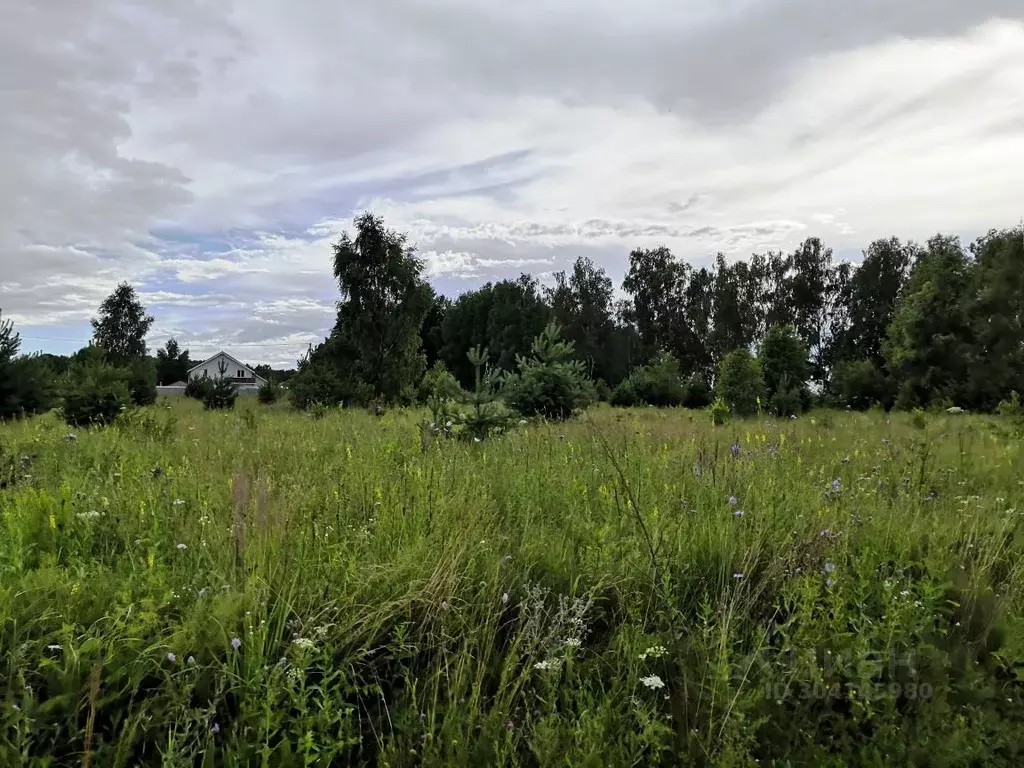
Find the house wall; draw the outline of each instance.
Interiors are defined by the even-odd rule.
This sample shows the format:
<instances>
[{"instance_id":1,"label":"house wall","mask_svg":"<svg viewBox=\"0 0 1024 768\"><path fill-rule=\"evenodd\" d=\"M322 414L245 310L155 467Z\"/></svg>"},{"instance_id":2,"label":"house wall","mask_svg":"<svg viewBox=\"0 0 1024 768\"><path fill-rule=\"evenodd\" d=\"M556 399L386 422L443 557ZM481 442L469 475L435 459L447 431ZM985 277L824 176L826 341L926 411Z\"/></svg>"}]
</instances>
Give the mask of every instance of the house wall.
<instances>
[{"instance_id":1,"label":"house wall","mask_svg":"<svg viewBox=\"0 0 1024 768\"><path fill-rule=\"evenodd\" d=\"M219 364L222 359L226 364L227 368L223 375L228 378L246 377L251 378L257 376L251 369L238 365L222 354L206 362L202 366L198 367L189 374L190 379L203 377L204 371L209 378L217 378L221 376ZM248 387L257 388L262 381L258 377L255 383L240 385L240 390Z\"/></svg>"}]
</instances>

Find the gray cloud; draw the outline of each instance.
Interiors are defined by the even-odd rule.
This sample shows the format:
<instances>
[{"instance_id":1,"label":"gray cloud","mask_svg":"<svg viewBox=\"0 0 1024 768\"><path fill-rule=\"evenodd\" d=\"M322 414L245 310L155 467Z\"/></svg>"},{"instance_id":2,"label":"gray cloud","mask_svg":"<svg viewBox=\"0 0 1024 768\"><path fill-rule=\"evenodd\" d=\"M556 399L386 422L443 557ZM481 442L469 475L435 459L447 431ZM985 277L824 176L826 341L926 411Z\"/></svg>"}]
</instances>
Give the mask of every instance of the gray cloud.
<instances>
[{"instance_id":1,"label":"gray cloud","mask_svg":"<svg viewBox=\"0 0 1024 768\"><path fill-rule=\"evenodd\" d=\"M55 0L13 5L0 29L0 305L22 325L83 326L112 285L125 277L138 283L163 329L208 344L265 344L266 359L293 360L309 338L327 333L337 293L330 272L330 244L358 208L371 205L418 242L432 278L451 290L525 270L553 273L586 254L620 278L629 248L664 243L698 263L720 250L734 256L769 247L788 247L812 232L849 251L888 234L920 237L941 228L964 231L1011 223L1013 197L1024 181L1024 6L1017 0L865 0L856 4L834 0L642 0L626 8L617 0L506 3L495 0L382 0L357 5L310 0L299 14L281 0L185 0L169 5L143 0Z\"/></svg>"}]
</instances>

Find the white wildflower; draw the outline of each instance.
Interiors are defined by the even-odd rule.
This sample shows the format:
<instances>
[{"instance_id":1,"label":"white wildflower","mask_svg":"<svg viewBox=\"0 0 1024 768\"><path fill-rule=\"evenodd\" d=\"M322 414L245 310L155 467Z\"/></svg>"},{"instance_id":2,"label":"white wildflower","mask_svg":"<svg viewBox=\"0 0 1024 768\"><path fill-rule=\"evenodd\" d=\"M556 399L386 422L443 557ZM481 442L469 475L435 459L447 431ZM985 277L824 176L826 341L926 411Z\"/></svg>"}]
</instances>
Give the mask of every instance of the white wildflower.
<instances>
[{"instance_id":1,"label":"white wildflower","mask_svg":"<svg viewBox=\"0 0 1024 768\"><path fill-rule=\"evenodd\" d=\"M573 648L577 648L581 647L581 639L574 637L570 638L567 638L564 643L568 647Z\"/></svg>"},{"instance_id":2,"label":"white wildflower","mask_svg":"<svg viewBox=\"0 0 1024 768\"><path fill-rule=\"evenodd\" d=\"M178 543L175 548L179 550L179 551L183 551L187 549L188 548L186 544L182 543Z\"/></svg>"},{"instance_id":3,"label":"white wildflower","mask_svg":"<svg viewBox=\"0 0 1024 768\"><path fill-rule=\"evenodd\" d=\"M663 688L665 685L663 680L658 675L651 675L647 677L641 678L641 683L650 689L655 690Z\"/></svg>"},{"instance_id":4,"label":"white wildflower","mask_svg":"<svg viewBox=\"0 0 1024 768\"><path fill-rule=\"evenodd\" d=\"M534 669L541 671L557 671L561 666L562 662L558 659L549 659L534 664Z\"/></svg>"},{"instance_id":5,"label":"white wildflower","mask_svg":"<svg viewBox=\"0 0 1024 768\"><path fill-rule=\"evenodd\" d=\"M303 649L307 650L311 650L315 649L315 643L311 639L304 637L300 637L293 640L293 644L298 646Z\"/></svg>"},{"instance_id":6,"label":"white wildflower","mask_svg":"<svg viewBox=\"0 0 1024 768\"><path fill-rule=\"evenodd\" d=\"M648 647L644 652L639 655L639 660L645 660L649 658L655 659L660 658L667 653L667 649L661 645Z\"/></svg>"}]
</instances>

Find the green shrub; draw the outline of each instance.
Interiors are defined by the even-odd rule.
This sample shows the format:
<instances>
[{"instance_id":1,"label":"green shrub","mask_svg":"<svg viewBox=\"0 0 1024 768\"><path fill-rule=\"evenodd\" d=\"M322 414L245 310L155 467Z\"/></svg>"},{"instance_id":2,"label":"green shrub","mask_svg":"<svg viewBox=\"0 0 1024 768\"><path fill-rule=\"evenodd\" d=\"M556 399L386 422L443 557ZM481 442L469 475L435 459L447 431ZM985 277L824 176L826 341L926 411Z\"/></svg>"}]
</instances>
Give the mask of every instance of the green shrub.
<instances>
[{"instance_id":1,"label":"green shrub","mask_svg":"<svg viewBox=\"0 0 1024 768\"><path fill-rule=\"evenodd\" d=\"M536 337L532 346L532 358L518 357L519 374L506 377L504 392L509 405L520 414L526 416L539 416L554 420L566 420L595 401L594 384L587 375L583 363L572 359L574 344L561 339L558 327L555 323L550 323L541 334Z\"/></svg>"},{"instance_id":2,"label":"green shrub","mask_svg":"<svg viewBox=\"0 0 1024 768\"><path fill-rule=\"evenodd\" d=\"M780 415L790 415L802 411L810 399L806 384L810 371L807 346L798 336L794 328L788 325L774 325L769 329L759 351L758 359L762 367L766 394L772 410Z\"/></svg>"},{"instance_id":3,"label":"green shrub","mask_svg":"<svg viewBox=\"0 0 1024 768\"><path fill-rule=\"evenodd\" d=\"M745 349L741 348L731 351L721 362L716 390L716 394L729 405L733 413L742 416L751 416L757 413L765 393L764 379L759 361Z\"/></svg>"},{"instance_id":4,"label":"green shrub","mask_svg":"<svg viewBox=\"0 0 1024 768\"><path fill-rule=\"evenodd\" d=\"M428 403L431 399L450 400L458 400L465 395L457 380L447 367L443 361L438 360L424 375L418 390L419 399L420 403Z\"/></svg>"},{"instance_id":5,"label":"green shrub","mask_svg":"<svg viewBox=\"0 0 1024 768\"><path fill-rule=\"evenodd\" d=\"M718 397L711 406L710 411L712 422L715 426L722 426L726 424L731 412L729 407L722 398Z\"/></svg>"},{"instance_id":6,"label":"green shrub","mask_svg":"<svg viewBox=\"0 0 1024 768\"><path fill-rule=\"evenodd\" d=\"M684 387L684 398L682 404L684 407L692 409L702 409L712 404L714 398L712 388L706 379L701 374L693 374L686 381Z\"/></svg>"},{"instance_id":7,"label":"green shrub","mask_svg":"<svg viewBox=\"0 0 1024 768\"><path fill-rule=\"evenodd\" d=\"M205 410L224 410L234 408L238 395L238 390L234 383L229 379L222 377L218 377L212 380L212 385L205 394L203 400Z\"/></svg>"},{"instance_id":8,"label":"green shrub","mask_svg":"<svg viewBox=\"0 0 1024 768\"><path fill-rule=\"evenodd\" d=\"M603 378L597 378L594 382L595 399L599 402L609 402L612 396L612 392L607 382Z\"/></svg>"},{"instance_id":9,"label":"green shrub","mask_svg":"<svg viewBox=\"0 0 1024 768\"><path fill-rule=\"evenodd\" d=\"M54 375L38 356L19 357L20 347L20 336L14 331L13 324L0 316L0 421L47 410L53 405L54 397L53 385Z\"/></svg>"},{"instance_id":10,"label":"green shrub","mask_svg":"<svg viewBox=\"0 0 1024 768\"><path fill-rule=\"evenodd\" d=\"M55 384L55 375L41 359L35 356L24 356L0 364L0 421L44 412L52 408L56 401Z\"/></svg>"},{"instance_id":11,"label":"green shrub","mask_svg":"<svg viewBox=\"0 0 1024 768\"><path fill-rule=\"evenodd\" d=\"M681 377L679 362L669 353L662 350L651 363L638 369L631 374L634 389L639 400L647 404L659 407L672 407L682 405L685 399L686 391Z\"/></svg>"},{"instance_id":12,"label":"green shrub","mask_svg":"<svg viewBox=\"0 0 1024 768\"><path fill-rule=\"evenodd\" d=\"M157 401L157 374L155 362L150 357L132 359L127 366L128 374L128 385L133 403L139 406L151 405Z\"/></svg>"},{"instance_id":13,"label":"green shrub","mask_svg":"<svg viewBox=\"0 0 1024 768\"><path fill-rule=\"evenodd\" d=\"M121 412L131 404L131 395L128 384L130 374L127 370L102 363L91 363L84 366L73 368L69 373L65 388L62 406L62 413L65 421L72 426L104 425L113 422Z\"/></svg>"},{"instance_id":14,"label":"green shrub","mask_svg":"<svg viewBox=\"0 0 1024 768\"><path fill-rule=\"evenodd\" d=\"M290 383L290 395L293 406L300 410L307 410L317 404L328 406L340 405L343 400L344 387L336 372L329 365L315 363L304 366L292 379Z\"/></svg>"},{"instance_id":15,"label":"green shrub","mask_svg":"<svg viewBox=\"0 0 1024 768\"><path fill-rule=\"evenodd\" d=\"M259 388L257 395L259 403L268 405L276 402L279 398L280 391L277 385L267 379Z\"/></svg>"},{"instance_id":16,"label":"green shrub","mask_svg":"<svg viewBox=\"0 0 1024 768\"><path fill-rule=\"evenodd\" d=\"M805 400L801 389L790 384L788 377L783 376L777 384L775 391L768 399L768 411L779 417L787 417L798 413L804 410Z\"/></svg>"},{"instance_id":17,"label":"green shrub","mask_svg":"<svg viewBox=\"0 0 1024 768\"><path fill-rule=\"evenodd\" d=\"M213 383L212 379L208 377L194 377L187 380L183 395L201 401L206 398L212 387Z\"/></svg>"},{"instance_id":18,"label":"green shrub","mask_svg":"<svg viewBox=\"0 0 1024 768\"><path fill-rule=\"evenodd\" d=\"M871 360L843 361L834 368L831 387L839 405L858 410L866 410L876 403L885 404L888 399L886 376Z\"/></svg>"},{"instance_id":19,"label":"green shrub","mask_svg":"<svg viewBox=\"0 0 1024 768\"><path fill-rule=\"evenodd\" d=\"M1008 400L1002 400L998 405L997 410L1000 416L1016 420L1021 420L1024 415L1024 408L1022 408L1020 394L1016 391L1012 391Z\"/></svg>"},{"instance_id":20,"label":"green shrub","mask_svg":"<svg viewBox=\"0 0 1024 768\"><path fill-rule=\"evenodd\" d=\"M610 401L612 406L621 407L633 407L640 404L640 400L637 395L635 388L631 379L627 378L618 385L612 394Z\"/></svg>"}]
</instances>

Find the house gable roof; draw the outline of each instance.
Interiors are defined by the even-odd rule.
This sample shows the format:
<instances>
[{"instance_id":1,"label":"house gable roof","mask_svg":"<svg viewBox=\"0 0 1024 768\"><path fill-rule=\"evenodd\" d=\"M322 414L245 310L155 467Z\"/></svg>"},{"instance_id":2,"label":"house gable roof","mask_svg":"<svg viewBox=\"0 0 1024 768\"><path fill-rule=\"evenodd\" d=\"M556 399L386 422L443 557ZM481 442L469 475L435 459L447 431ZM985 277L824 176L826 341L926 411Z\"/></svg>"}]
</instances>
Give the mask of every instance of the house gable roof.
<instances>
[{"instance_id":1,"label":"house gable roof","mask_svg":"<svg viewBox=\"0 0 1024 768\"><path fill-rule=\"evenodd\" d=\"M266 381L263 377L256 373L253 368L243 363L224 351L222 350L204 361L194 366L188 370L189 374L198 369L203 367L219 357L223 356L233 363L251 373L257 379L261 381Z\"/></svg>"}]
</instances>

